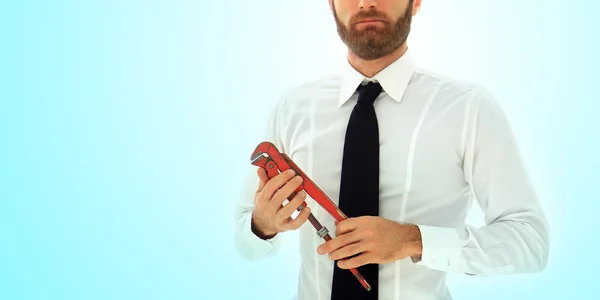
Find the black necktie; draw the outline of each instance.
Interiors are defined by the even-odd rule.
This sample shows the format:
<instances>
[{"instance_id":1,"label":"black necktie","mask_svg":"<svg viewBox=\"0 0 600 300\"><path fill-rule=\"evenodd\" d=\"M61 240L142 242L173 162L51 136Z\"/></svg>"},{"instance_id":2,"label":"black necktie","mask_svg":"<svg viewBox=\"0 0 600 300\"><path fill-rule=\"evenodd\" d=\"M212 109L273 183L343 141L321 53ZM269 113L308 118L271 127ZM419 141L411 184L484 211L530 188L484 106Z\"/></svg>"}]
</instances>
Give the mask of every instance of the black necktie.
<instances>
[{"instance_id":1,"label":"black necktie","mask_svg":"<svg viewBox=\"0 0 600 300\"><path fill-rule=\"evenodd\" d=\"M373 103L382 90L381 84L374 82L358 87L359 94L358 101L351 114L346 132L342 164L339 207L349 218L368 215L373 216L379 216L379 138L378 125ZM348 269L340 269L335 260L331 300L338 300L376 300L378 296L378 264L370 264L362 266L357 269L373 288L368 292Z\"/></svg>"}]
</instances>

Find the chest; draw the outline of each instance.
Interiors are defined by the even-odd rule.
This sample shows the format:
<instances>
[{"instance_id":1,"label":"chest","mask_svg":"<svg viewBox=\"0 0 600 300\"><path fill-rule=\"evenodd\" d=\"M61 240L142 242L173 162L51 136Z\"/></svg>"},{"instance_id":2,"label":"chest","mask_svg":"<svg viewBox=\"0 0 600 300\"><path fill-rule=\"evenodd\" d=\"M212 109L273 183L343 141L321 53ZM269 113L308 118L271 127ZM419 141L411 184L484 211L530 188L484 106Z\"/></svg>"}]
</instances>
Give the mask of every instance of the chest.
<instances>
[{"instance_id":1,"label":"chest","mask_svg":"<svg viewBox=\"0 0 600 300\"><path fill-rule=\"evenodd\" d=\"M387 218L401 221L418 219L422 224L428 217L446 213L461 214L465 209L466 202L464 196L468 189L462 170L463 144L463 119L441 105L434 103L398 103L391 100L379 99L375 106L378 120L380 148L380 215ZM344 143L347 125L352 109L352 104L346 107L328 106L308 102L307 107L294 109L288 120L286 127L284 140L288 154L337 205L338 202Z\"/></svg>"}]
</instances>

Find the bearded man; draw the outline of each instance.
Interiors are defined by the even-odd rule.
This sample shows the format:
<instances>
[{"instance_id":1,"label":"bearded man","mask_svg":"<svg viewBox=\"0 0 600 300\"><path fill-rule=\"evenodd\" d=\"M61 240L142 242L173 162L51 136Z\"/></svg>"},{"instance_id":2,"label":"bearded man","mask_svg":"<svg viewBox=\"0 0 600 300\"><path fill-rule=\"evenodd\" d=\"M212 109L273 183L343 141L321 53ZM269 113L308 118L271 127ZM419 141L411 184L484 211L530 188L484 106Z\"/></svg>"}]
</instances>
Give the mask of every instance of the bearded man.
<instances>
[{"instance_id":1,"label":"bearded man","mask_svg":"<svg viewBox=\"0 0 600 300\"><path fill-rule=\"evenodd\" d=\"M485 276L543 271L546 266L549 249L549 231L547 221L519 152L519 148L503 110L492 94L483 87L424 70L416 66L407 43L413 17L421 7L421 0L330 0L329 4L341 39L347 46L347 71L290 88L275 104L268 120L265 138L290 157L332 200L348 218L338 223L313 199L302 192L285 201L302 183L302 177L284 172L270 179L264 169L258 168L246 182L236 208L236 243L239 253L247 259L254 260L276 254L284 231L299 230L301 262L296 300L357 300L368 299L447 300L452 298L446 283L448 273ZM466 216L474 203L484 212L486 224L480 228L466 223ZM333 239L325 242L307 220L311 214L332 232ZM350 269L356 269L368 284L364 284ZM309 207L300 206L305 200Z\"/></svg>"}]
</instances>

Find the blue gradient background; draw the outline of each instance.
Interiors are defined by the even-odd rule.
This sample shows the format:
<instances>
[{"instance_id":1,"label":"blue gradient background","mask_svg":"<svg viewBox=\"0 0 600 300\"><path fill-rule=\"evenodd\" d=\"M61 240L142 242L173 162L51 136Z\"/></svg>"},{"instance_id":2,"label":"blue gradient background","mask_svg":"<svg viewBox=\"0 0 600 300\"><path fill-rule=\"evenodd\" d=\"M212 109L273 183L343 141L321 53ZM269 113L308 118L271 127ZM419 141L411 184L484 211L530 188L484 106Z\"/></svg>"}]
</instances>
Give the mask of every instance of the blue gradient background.
<instances>
[{"instance_id":1,"label":"blue gradient background","mask_svg":"<svg viewBox=\"0 0 600 300\"><path fill-rule=\"evenodd\" d=\"M2 1L0 12L0 299L288 299L295 291L299 262L295 232L286 233L279 256L251 264L239 258L233 248L233 209L249 165L249 155L261 138L267 109L286 88L338 70L345 60L345 46L339 41L326 0L196 1ZM456 299L595 299L599 290L597 282L600 211L598 187L600 157L597 79L599 64L597 1L541 1L426 0L414 23L410 43L422 67L486 85L499 98L515 130L536 187L550 219L552 234L550 262L544 273L484 278L451 275L449 284ZM481 224L481 213L473 210L472 223Z\"/></svg>"}]
</instances>

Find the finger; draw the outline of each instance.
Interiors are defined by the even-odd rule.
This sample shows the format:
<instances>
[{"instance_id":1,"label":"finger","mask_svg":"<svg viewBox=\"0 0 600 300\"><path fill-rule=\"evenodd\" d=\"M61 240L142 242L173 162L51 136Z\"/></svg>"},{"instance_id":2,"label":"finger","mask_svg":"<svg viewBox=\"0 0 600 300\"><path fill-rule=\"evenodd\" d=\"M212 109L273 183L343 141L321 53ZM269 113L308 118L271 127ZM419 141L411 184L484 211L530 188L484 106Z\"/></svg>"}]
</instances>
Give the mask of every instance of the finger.
<instances>
[{"instance_id":1,"label":"finger","mask_svg":"<svg viewBox=\"0 0 600 300\"><path fill-rule=\"evenodd\" d=\"M295 176L294 178L286 182L271 198L270 205L272 209L278 209L279 206L301 185L302 181L302 176Z\"/></svg>"},{"instance_id":2,"label":"finger","mask_svg":"<svg viewBox=\"0 0 600 300\"><path fill-rule=\"evenodd\" d=\"M361 239L355 232L350 232L345 234L337 236L334 238L326 242L319 246L317 250L319 254L326 254L341 248L349 244L357 242Z\"/></svg>"},{"instance_id":3,"label":"finger","mask_svg":"<svg viewBox=\"0 0 600 300\"><path fill-rule=\"evenodd\" d=\"M283 172L268 180L258 197L263 201L269 201L276 192L287 182L296 174L293 170L288 170L290 171Z\"/></svg>"},{"instance_id":4,"label":"finger","mask_svg":"<svg viewBox=\"0 0 600 300\"><path fill-rule=\"evenodd\" d=\"M279 218L284 219L286 219L292 215L303 202L306 196L306 194L304 191L300 191L300 193L296 194L292 200L282 208L281 208L277 214Z\"/></svg>"},{"instance_id":5,"label":"finger","mask_svg":"<svg viewBox=\"0 0 600 300\"><path fill-rule=\"evenodd\" d=\"M372 263L372 254L369 252L363 252L363 253L354 257L346 259L339 260L337 263L338 267L342 269L346 269L357 268L364 265L371 263Z\"/></svg>"},{"instance_id":6,"label":"finger","mask_svg":"<svg viewBox=\"0 0 600 300\"><path fill-rule=\"evenodd\" d=\"M290 217L284 226L287 230L295 230L299 228L307 221L311 212L309 207L304 207L302 210L294 220Z\"/></svg>"},{"instance_id":7,"label":"finger","mask_svg":"<svg viewBox=\"0 0 600 300\"><path fill-rule=\"evenodd\" d=\"M367 244L364 242L360 241L345 246L333 251L329 254L329 258L333 260L338 260L351 257L365 251L370 250L368 249L367 248Z\"/></svg>"},{"instance_id":8,"label":"finger","mask_svg":"<svg viewBox=\"0 0 600 300\"><path fill-rule=\"evenodd\" d=\"M335 235L338 236L342 235L355 230L357 227L359 222L354 218L349 218L343 220L336 225L336 228Z\"/></svg>"}]
</instances>

